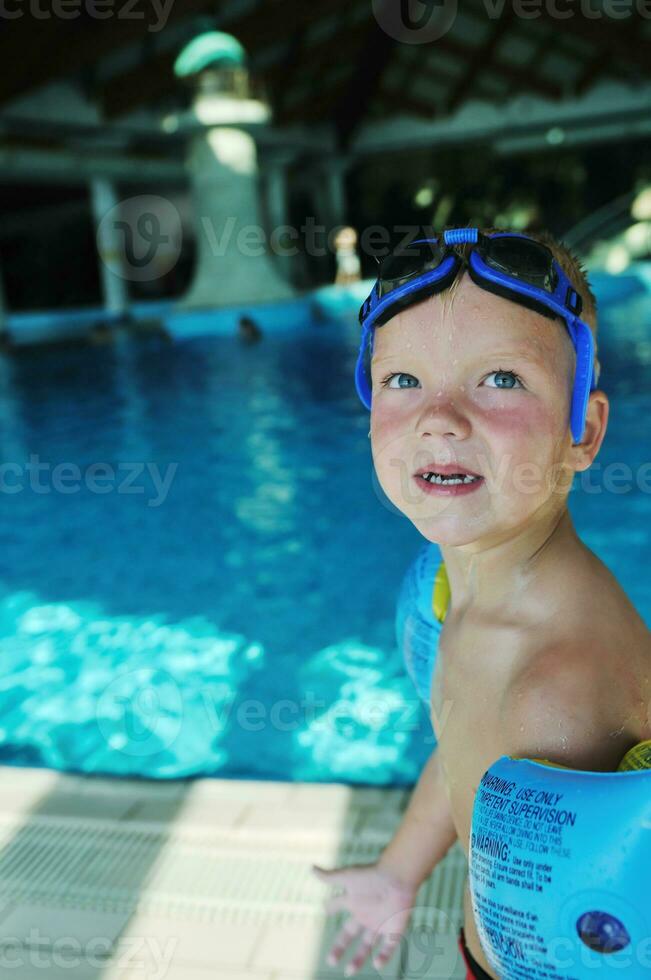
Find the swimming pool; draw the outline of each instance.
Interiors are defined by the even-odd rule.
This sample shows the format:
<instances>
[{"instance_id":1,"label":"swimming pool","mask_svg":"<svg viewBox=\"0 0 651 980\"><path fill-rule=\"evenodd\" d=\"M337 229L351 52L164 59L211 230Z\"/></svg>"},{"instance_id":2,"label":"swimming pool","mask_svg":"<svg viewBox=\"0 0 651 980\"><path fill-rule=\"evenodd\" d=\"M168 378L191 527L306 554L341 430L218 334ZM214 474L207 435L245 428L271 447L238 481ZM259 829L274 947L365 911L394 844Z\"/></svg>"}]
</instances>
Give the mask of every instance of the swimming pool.
<instances>
[{"instance_id":1,"label":"swimming pool","mask_svg":"<svg viewBox=\"0 0 651 980\"><path fill-rule=\"evenodd\" d=\"M0 515L0 631L3 669L0 681L0 762L73 770L159 777L197 775L407 784L413 782L433 745L427 719L404 673L394 639L394 601L405 569L423 539L385 503L372 475L367 417L351 384L358 334L353 318L271 337L249 348L228 337L204 336L170 345L155 337L103 347L24 351L12 362L3 362L0 413L6 479ZM650 344L642 336L629 343L623 315L602 327L603 386L613 401L609 430L599 457L601 472L587 489L575 484L570 503L581 535L612 569L647 621L651 624L651 496L639 475L651 444ZM630 466L629 490L622 475L611 477L614 462Z\"/></svg>"}]
</instances>

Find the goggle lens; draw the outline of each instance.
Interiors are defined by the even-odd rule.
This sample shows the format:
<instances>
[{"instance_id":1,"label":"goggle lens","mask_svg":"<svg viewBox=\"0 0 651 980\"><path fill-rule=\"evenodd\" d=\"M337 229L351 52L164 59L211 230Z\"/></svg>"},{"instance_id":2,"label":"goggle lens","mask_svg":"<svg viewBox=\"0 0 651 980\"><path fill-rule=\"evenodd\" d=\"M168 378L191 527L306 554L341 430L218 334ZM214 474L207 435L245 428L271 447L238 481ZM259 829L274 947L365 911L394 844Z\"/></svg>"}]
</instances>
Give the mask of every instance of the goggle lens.
<instances>
[{"instance_id":1,"label":"goggle lens","mask_svg":"<svg viewBox=\"0 0 651 980\"><path fill-rule=\"evenodd\" d=\"M446 245L442 242L423 241L425 242L413 242L403 249L393 252L381 261L378 276L378 292L380 297L386 295L415 276L436 268L441 264L447 250Z\"/></svg>"},{"instance_id":2,"label":"goggle lens","mask_svg":"<svg viewBox=\"0 0 651 980\"><path fill-rule=\"evenodd\" d=\"M556 277L553 267L553 255L546 246L523 238L505 236L497 238L487 239L481 250L483 259L488 266L500 272L552 293L556 286Z\"/></svg>"}]
</instances>

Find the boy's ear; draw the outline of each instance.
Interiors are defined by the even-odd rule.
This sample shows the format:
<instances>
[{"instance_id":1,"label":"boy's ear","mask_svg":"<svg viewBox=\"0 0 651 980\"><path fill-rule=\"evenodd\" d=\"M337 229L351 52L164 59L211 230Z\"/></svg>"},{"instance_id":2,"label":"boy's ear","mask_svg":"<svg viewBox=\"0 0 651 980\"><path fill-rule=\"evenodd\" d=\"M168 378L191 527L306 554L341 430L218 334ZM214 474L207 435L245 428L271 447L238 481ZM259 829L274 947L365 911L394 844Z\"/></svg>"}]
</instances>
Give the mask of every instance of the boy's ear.
<instances>
[{"instance_id":1,"label":"boy's ear","mask_svg":"<svg viewBox=\"0 0 651 980\"><path fill-rule=\"evenodd\" d=\"M573 465L574 470L578 472L588 469L597 455L605 436L609 414L609 401L607 395L602 390L596 390L590 393L587 409L585 426L582 441L572 445Z\"/></svg>"}]
</instances>

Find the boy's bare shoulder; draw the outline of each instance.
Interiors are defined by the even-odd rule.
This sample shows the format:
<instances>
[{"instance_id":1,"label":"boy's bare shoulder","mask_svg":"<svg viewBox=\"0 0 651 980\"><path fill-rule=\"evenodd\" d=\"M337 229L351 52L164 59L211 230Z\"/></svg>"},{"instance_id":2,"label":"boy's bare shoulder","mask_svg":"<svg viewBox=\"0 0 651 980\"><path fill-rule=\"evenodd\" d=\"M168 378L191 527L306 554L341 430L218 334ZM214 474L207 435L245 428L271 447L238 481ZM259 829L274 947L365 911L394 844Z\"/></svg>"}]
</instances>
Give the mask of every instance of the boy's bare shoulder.
<instances>
[{"instance_id":1,"label":"boy's bare shoulder","mask_svg":"<svg viewBox=\"0 0 651 980\"><path fill-rule=\"evenodd\" d=\"M570 601L572 614L565 619L561 614L536 636L536 645L512 677L505 691L502 707L503 730L510 754L546 758L575 768L613 770L629 747L651 736L651 633L610 571L599 562L593 574L579 583Z\"/></svg>"}]
</instances>

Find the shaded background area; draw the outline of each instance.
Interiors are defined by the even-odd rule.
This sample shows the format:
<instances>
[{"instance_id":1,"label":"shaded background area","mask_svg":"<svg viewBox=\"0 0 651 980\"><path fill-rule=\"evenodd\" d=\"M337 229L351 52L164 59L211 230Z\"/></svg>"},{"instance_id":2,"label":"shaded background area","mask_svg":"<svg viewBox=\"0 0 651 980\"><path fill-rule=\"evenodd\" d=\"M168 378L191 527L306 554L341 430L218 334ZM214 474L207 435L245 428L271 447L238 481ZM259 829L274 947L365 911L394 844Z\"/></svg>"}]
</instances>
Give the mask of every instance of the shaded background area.
<instances>
[{"instance_id":1,"label":"shaded background area","mask_svg":"<svg viewBox=\"0 0 651 980\"><path fill-rule=\"evenodd\" d=\"M172 200L183 216L183 250L173 269L154 283L129 283L133 299L181 296L191 279L197 235L183 162L185 141L180 122L191 103L191 87L174 77L173 64L184 44L203 31L215 29L231 32L248 51L253 93L270 103L274 124L257 132L263 198L269 180L282 181L287 221L299 229L309 215L329 227L350 221L359 229L375 224L501 221L510 226L548 229L563 235L588 214L649 183L650 21L631 6L612 17L608 3L593 2L589 16L577 7L555 14L543 4L526 19L510 3L495 11L481 0L470 0L451 17L417 0L404 8L424 27L392 37L398 7L387 2L329 0L306 5L294 0L240 0L175 2L160 14L143 1L130 17L117 4L109 17L100 21L81 8L73 18L21 16L8 22L0 42L3 70L0 86L0 214L0 253L9 309L55 308L101 302L101 286L93 260L93 217L87 181L95 175L109 176L121 198L154 190ZM335 256L307 254L302 249L284 270L300 288L333 280ZM372 257L363 254L363 271L372 269Z\"/></svg>"}]
</instances>

